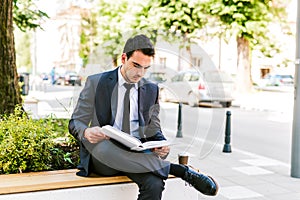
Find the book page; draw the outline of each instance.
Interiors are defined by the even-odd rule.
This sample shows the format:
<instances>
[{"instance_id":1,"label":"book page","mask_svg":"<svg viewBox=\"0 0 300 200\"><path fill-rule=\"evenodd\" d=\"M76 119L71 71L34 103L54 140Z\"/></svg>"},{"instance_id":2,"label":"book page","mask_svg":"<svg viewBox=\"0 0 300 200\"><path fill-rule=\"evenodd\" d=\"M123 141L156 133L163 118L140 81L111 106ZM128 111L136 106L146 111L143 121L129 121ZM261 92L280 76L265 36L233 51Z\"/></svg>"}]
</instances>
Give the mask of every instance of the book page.
<instances>
[{"instance_id":1,"label":"book page","mask_svg":"<svg viewBox=\"0 0 300 200\"><path fill-rule=\"evenodd\" d=\"M109 136L109 137L114 139L128 147L131 148L139 146L142 144L141 141L134 137L113 127L109 125L108 125L101 127L101 131L106 135Z\"/></svg>"},{"instance_id":2,"label":"book page","mask_svg":"<svg viewBox=\"0 0 300 200\"><path fill-rule=\"evenodd\" d=\"M170 142L165 140L159 141L150 141L143 143L138 139L132 136L113 127L109 125L108 125L101 127L101 131L106 135L113 139L114 139L119 142L130 148L132 150L139 151L143 151L143 150L155 148L165 146L169 146L170 144Z\"/></svg>"},{"instance_id":3,"label":"book page","mask_svg":"<svg viewBox=\"0 0 300 200\"><path fill-rule=\"evenodd\" d=\"M163 140L161 141L150 141L143 143L139 146L131 148L131 150L140 151L148 149L156 148L165 146L169 146L171 143L169 141Z\"/></svg>"}]
</instances>

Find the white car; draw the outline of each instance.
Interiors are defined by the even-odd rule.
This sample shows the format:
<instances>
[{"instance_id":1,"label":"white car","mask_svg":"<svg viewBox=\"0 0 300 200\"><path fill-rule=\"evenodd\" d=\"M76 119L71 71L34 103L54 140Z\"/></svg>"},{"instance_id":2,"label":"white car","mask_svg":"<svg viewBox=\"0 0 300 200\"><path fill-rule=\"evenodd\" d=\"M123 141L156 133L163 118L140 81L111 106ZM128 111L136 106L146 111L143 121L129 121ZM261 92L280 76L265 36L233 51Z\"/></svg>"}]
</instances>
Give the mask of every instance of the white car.
<instances>
[{"instance_id":1,"label":"white car","mask_svg":"<svg viewBox=\"0 0 300 200\"><path fill-rule=\"evenodd\" d=\"M235 86L233 80L230 75L223 71L217 70L210 70L201 72L194 70L187 71L181 71L170 80L160 84L160 95L161 101L167 101L187 103L192 107L199 106L199 103L204 102L218 102L224 107L230 107L232 103L233 99L233 94Z\"/></svg>"},{"instance_id":2,"label":"white car","mask_svg":"<svg viewBox=\"0 0 300 200\"><path fill-rule=\"evenodd\" d=\"M294 84L294 79L292 75L288 74L268 74L259 82L259 86L293 86Z\"/></svg>"}]
</instances>

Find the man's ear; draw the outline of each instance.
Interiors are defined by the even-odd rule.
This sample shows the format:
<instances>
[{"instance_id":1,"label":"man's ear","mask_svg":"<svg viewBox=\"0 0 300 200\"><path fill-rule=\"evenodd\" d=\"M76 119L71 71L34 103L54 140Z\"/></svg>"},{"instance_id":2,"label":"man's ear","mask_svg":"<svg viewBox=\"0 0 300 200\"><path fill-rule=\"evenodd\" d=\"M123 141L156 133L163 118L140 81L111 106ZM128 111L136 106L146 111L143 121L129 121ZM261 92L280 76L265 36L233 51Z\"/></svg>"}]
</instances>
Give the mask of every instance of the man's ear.
<instances>
[{"instance_id":1,"label":"man's ear","mask_svg":"<svg viewBox=\"0 0 300 200\"><path fill-rule=\"evenodd\" d=\"M121 57L121 61L123 65L127 59L126 53L123 53Z\"/></svg>"}]
</instances>

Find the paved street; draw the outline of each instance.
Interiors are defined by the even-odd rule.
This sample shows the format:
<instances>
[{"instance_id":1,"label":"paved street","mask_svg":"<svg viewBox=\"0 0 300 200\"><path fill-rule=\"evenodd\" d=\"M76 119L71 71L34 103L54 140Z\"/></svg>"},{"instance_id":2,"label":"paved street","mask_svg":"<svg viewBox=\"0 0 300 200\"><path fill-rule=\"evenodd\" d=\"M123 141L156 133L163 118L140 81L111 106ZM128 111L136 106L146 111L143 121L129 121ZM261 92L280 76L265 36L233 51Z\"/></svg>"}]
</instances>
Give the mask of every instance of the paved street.
<instances>
[{"instance_id":1,"label":"paved street","mask_svg":"<svg viewBox=\"0 0 300 200\"><path fill-rule=\"evenodd\" d=\"M218 196L214 197L207 197L199 194L198 199L244 199L263 200L267 199L274 200L283 200L287 199L292 200L300 199L300 179L290 177L290 144L293 104L293 93L289 92L279 92L261 91L238 97L230 109L205 107L193 108L183 105L183 138L176 137L177 129L177 117L178 105L170 103L161 103L161 119L164 131L169 140L173 141L172 150L168 159L177 163L177 154L181 152L188 152L190 156L189 164L199 168L202 172L212 175L220 183L220 191ZM26 99L36 99L38 102L38 116L45 116L53 113L58 117L69 117L79 88L69 87L48 89L47 92L35 91L30 94ZM232 149L232 153L223 153L225 120L226 111L231 110L231 114L232 125L231 129L232 135L231 145ZM58 90L63 88L63 92Z\"/></svg>"}]
</instances>

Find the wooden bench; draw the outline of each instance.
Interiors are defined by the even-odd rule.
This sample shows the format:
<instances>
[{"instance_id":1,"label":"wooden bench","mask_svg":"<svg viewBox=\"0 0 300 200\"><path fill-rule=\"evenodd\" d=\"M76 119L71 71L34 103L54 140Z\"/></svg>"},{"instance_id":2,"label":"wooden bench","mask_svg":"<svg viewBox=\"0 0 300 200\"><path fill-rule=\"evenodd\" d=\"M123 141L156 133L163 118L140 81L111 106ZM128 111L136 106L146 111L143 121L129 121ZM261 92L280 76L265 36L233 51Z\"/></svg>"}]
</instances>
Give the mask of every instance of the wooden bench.
<instances>
[{"instance_id":1,"label":"wooden bench","mask_svg":"<svg viewBox=\"0 0 300 200\"><path fill-rule=\"evenodd\" d=\"M126 199L136 199L138 194L138 188L132 180L125 176L102 177L98 176L82 177L76 175L77 169L72 169L68 170L48 171L18 174L0 175L0 200L25 200L29 199L34 200L44 199L59 200L65 199L80 200L84 198L91 200L96 199L105 199L109 200ZM163 194L164 198L162 199L176 199L178 196L181 199L195 199L197 194L194 189L185 185L184 181L171 175L166 183L166 188Z\"/></svg>"},{"instance_id":2,"label":"wooden bench","mask_svg":"<svg viewBox=\"0 0 300 200\"><path fill-rule=\"evenodd\" d=\"M68 170L48 171L18 174L0 175L0 194L7 194L27 192L37 191L50 190L70 188L96 185L126 183L133 182L128 177L124 176L102 177L98 176L84 177L77 176L75 173L79 170L75 169Z\"/></svg>"}]
</instances>

